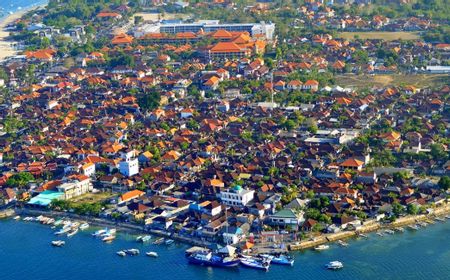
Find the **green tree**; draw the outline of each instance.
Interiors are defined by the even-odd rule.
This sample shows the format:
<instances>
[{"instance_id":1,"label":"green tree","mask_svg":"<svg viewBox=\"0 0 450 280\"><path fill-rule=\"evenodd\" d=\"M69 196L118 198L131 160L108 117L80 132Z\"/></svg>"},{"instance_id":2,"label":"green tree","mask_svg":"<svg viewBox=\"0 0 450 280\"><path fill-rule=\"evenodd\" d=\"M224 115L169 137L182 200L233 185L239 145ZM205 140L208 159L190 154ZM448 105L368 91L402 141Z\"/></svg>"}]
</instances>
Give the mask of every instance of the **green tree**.
<instances>
[{"instance_id":1,"label":"green tree","mask_svg":"<svg viewBox=\"0 0 450 280\"><path fill-rule=\"evenodd\" d=\"M439 188L443 190L448 190L450 187L450 177L448 176L444 176L442 177L441 177L438 183Z\"/></svg>"},{"instance_id":2,"label":"green tree","mask_svg":"<svg viewBox=\"0 0 450 280\"><path fill-rule=\"evenodd\" d=\"M34 180L34 178L32 174L27 172L21 172L12 176L8 179L6 183L9 187L16 188L22 188L26 186L27 186L28 183Z\"/></svg>"}]
</instances>

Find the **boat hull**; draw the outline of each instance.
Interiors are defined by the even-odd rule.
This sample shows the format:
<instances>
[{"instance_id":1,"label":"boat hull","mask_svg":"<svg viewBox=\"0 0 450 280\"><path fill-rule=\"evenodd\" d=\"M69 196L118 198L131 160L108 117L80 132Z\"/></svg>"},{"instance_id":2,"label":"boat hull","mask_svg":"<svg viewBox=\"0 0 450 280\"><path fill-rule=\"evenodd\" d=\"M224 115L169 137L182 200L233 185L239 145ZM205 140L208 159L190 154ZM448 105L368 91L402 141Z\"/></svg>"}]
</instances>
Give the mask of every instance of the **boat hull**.
<instances>
[{"instance_id":1,"label":"boat hull","mask_svg":"<svg viewBox=\"0 0 450 280\"><path fill-rule=\"evenodd\" d=\"M202 265L216 267L222 267L227 268L236 267L238 266L240 262L239 260L235 260L227 262L212 261L202 260L197 259L193 257L188 257L188 259L189 263L198 265Z\"/></svg>"}]
</instances>

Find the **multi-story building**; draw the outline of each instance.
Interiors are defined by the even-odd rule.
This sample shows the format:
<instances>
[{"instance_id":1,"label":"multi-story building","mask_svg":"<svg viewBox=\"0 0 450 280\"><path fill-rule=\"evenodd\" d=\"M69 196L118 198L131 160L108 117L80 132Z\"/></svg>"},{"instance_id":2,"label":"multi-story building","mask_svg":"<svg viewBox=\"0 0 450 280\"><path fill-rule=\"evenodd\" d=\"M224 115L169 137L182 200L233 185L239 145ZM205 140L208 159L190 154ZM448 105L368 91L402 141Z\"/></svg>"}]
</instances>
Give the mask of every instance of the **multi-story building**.
<instances>
[{"instance_id":1,"label":"multi-story building","mask_svg":"<svg viewBox=\"0 0 450 280\"><path fill-rule=\"evenodd\" d=\"M230 206L245 206L247 205L253 200L255 191L254 190L244 189L240 186L236 186L232 188L227 190L221 191L219 195L222 202L227 205Z\"/></svg>"},{"instance_id":2,"label":"multi-story building","mask_svg":"<svg viewBox=\"0 0 450 280\"><path fill-rule=\"evenodd\" d=\"M219 20L205 20L192 23L185 23L181 21L173 22L175 21L164 22L158 23L154 25L148 26L147 25L146 29L153 33L164 33L173 34L189 32L198 33L196 32L202 31L206 33L213 32L220 30L225 30L231 32L247 32L253 37L260 37L262 36L269 40L272 40L274 35L275 29L275 24L273 23L259 22L261 23L220 23ZM138 35L143 35L142 30L140 30Z\"/></svg>"},{"instance_id":3,"label":"multi-story building","mask_svg":"<svg viewBox=\"0 0 450 280\"><path fill-rule=\"evenodd\" d=\"M75 175L70 177L69 178L69 179L58 186L56 188L59 193L63 193L64 194L61 198L66 200L87 193L93 189L93 186L89 177L84 175Z\"/></svg>"}]
</instances>

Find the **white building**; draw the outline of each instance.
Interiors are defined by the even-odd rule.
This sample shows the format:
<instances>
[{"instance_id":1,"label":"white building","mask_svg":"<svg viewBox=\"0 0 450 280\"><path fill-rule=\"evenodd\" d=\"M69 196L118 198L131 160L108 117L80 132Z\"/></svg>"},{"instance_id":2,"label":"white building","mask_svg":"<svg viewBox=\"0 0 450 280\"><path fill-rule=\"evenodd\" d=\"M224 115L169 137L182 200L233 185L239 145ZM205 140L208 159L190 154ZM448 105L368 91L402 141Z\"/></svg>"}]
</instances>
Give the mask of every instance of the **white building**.
<instances>
[{"instance_id":1,"label":"white building","mask_svg":"<svg viewBox=\"0 0 450 280\"><path fill-rule=\"evenodd\" d=\"M139 173L139 163L137 158L133 159L131 159L127 161L121 161L119 165L119 169L120 173L128 177L134 176L135 175Z\"/></svg>"},{"instance_id":2,"label":"white building","mask_svg":"<svg viewBox=\"0 0 450 280\"><path fill-rule=\"evenodd\" d=\"M237 186L233 188L228 190L222 191L219 195L219 196L223 203L229 206L245 206L250 202L253 200L255 191L253 190L244 189L240 186Z\"/></svg>"},{"instance_id":3,"label":"white building","mask_svg":"<svg viewBox=\"0 0 450 280\"><path fill-rule=\"evenodd\" d=\"M57 187L58 192L64 193L63 199L67 200L80 195L87 193L93 189L92 183L90 178L84 175L78 175L74 176L71 176L69 180L65 182L58 186Z\"/></svg>"}]
</instances>

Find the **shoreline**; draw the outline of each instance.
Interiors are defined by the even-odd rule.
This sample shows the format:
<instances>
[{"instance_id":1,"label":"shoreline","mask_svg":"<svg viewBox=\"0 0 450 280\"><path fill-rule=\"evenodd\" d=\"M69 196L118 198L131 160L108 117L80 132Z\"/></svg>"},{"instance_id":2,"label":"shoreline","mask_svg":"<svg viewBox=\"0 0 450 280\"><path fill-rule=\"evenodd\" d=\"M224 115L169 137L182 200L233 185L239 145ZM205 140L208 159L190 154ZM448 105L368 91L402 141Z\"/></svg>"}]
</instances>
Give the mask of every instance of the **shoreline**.
<instances>
[{"instance_id":1,"label":"shoreline","mask_svg":"<svg viewBox=\"0 0 450 280\"><path fill-rule=\"evenodd\" d=\"M391 230L397 228L416 224L419 222L426 222L433 221L437 217L441 217L450 213L450 203L446 203L445 205L435 208L433 213L402 217L391 223L387 224L383 224L379 222L370 222L360 228L361 229L350 231L345 231L329 234L322 234L312 239L301 241L296 244L292 243L286 244L288 251L296 251L300 250L311 249L317 246L351 238L357 237L361 234L376 232L380 230ZM83 216L71 213L64 212L46 211L31 209L25 209L17 208L9 215L10 219L14 215L38 216L41 215L52 217L64 218L87 221L93 226L104 227L114 227L126 233L133 234L138 234L147 233L162 237L170 238L186 244L197 246L207 246L212 243L204 241L198 239L194 239L165 231L159 230L146 230L143 225L129 223L117 222L112 221L102 218ZM259 247L257 242L252 253L253 254L281 252L281 249L275 249L271 247ZM287 251L282 249L283 252Z\"/></svg>"},{"instance_id":2,"label":"shoreline","mask_svg":"<svg viewBox=\"0 0 450 280\"><path fill-rule=\"evenodd\" d=\"M313 240L304 241L300 241L299 244L289 244L289 250L292 251L310 249L315 247L321 245L347 239L354 237L357 237L361 234L376 232L380 230L391 230L396 228L403 227L416 224L419 222L425 222L434 221L434 218L450 214L450 204L447 203L442 206L435 208L433 212L429 214L411 215L399 218L395 221L389 224L385 224L378 222L374 222L363 225L361 229L350 231L344 231L336 233L328 234L323 234L319 236Z\"/></svg>"},{"instance_id":3,"label":"shoreline","mask_svg":"<svg viewBox=\"0 0 450 280\"><path fill-rule=\"evenodd\" d=\"M10 32L4 30L9 24L13 23L23 17L27 13L33 10L38 9L45 7L48 3L42 4L37 3L19 10L0 19L0 62L7 58L18 54L19 51L12 45L18 42L8 40Z\"/></svg>"}]
</instances>

